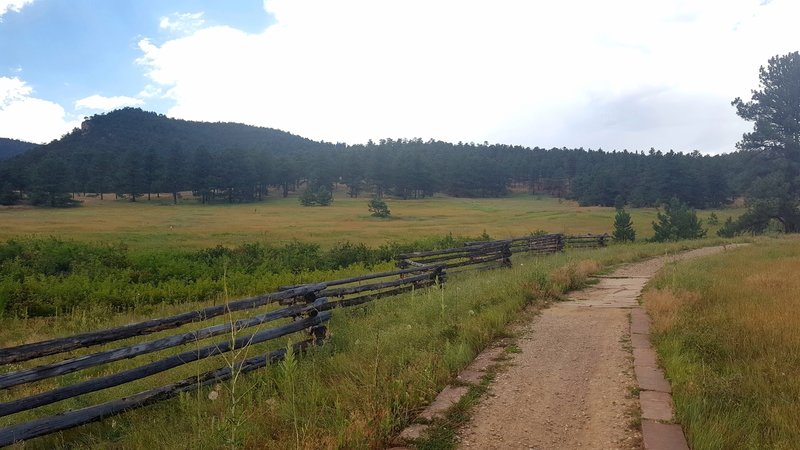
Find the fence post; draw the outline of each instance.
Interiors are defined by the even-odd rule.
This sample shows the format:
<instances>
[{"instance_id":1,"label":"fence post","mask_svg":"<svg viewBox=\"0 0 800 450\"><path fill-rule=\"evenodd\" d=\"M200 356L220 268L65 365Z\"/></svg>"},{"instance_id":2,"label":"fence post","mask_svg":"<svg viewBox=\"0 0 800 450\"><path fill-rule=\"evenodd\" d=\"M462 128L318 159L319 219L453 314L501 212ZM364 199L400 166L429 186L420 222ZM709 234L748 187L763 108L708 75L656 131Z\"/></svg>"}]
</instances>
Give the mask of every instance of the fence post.
<instances>
[{"instance_id":1,"label":"fence post","mask_svg":"<svg viewBox=\"0 0 800 450\"><path fill-rule=\"evenodd\" d=\"M431 273L431 279L437 286L442 287L446 280L446 273L444 270L444 266L439 266L434 269Z\"/></svg>"},{"instance_id":2,"label":"fence post","mask_svg":"<svg viewBox=\"0 0 800 450\"><path fill-rule=\"evenodd\" d=\"M512 252L510 248L511 243L509 242L502 247L502 253L503 257L502 261L501 266L506 267L512 267L513 265L511 260Z\"/></svg>"},{"instance_id":3,"label":"fence post","mask_svg":"<svg viewBox=\"0 0 800 450\"><path fill-rule=\"evenodd\" d=\"M327 338L327 327L322 323L312 326L307 331L313 345L321 345ZM304 296L303 299L306 304L310 304L316 302L318 299L317 295L319 291L311 291ZM306 313L307 318L312 318L318 315L319 312L315 307ZM327 298L321 298L323 306L327 302Z\"/></svg>"}]
</instances>

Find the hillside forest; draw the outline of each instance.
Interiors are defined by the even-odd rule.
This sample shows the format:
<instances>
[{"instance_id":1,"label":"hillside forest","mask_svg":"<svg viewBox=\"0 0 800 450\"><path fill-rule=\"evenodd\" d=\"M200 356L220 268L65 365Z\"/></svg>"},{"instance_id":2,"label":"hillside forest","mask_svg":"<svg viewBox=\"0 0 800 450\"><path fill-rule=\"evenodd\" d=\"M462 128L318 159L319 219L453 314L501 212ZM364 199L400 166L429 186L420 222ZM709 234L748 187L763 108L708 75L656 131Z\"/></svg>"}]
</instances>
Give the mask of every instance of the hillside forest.
<instances>
[{"instance_id":1,"label":"hillside forest","mask_svg":"<svg viewBox=\"0 0 800 450\"><path fill-rule=\"evenodd\" d=\"M261 201L268 195L286 196L293 190L331 188L334 182L344 184L352 198L371 193L378 196L389 195L402 199L427 197L439 193L460 197L501 197L513 187L575 200L581 204L610 206L621 201L634 207L654 206L675 197L695 208L717 207L742 194L761 173L752 161L756 155L741 152L715 156L650 149L646 152L527 147L408 139L388 139L356 145L316 142L276 130L229 123L208 123L179 120L132 108L128 108L88 118L82 127L49 144L34 149L0 163L1 199L7 205L28 197L35 203L57 206L69 203L69 193L116 193L133 201L156 193L193 191L203 203Z\"/></svg>"}]
</instances>

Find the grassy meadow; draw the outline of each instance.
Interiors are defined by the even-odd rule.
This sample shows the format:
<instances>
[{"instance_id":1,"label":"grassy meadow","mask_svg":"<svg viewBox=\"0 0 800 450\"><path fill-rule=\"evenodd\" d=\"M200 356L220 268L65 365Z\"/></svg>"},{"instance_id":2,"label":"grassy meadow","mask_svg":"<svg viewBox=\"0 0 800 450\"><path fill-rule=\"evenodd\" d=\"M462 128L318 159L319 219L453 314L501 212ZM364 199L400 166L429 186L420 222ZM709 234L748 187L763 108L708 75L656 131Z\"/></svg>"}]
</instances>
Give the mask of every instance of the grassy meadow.
<instances>
[{"instance_id":1,"label":"grassy meadow","mask_svg":"<svg viewBox=\"0 0 800 450\"><path fill-rule=\"evenodd\" d=\"M0 241L22 236L55 237L92 242L123 242L131 248L149 250L208 248L218 245L233 246L251 242L285 243L294 239L316 242L327 248L342 240L375 246L391 241L404 241L430 236L477 236L485 231L496 239L526 235L539 230L568 234L612 232L615 209L604 207L579 207L575 202L519 193L503 198L472 199L441 196L419 200L386 200L392 212L390 219L371 218L367 209L368 197L350 199L339 189L330 207L301 207L296 197L283 198L272 196L262 203L201 205L196 200L187 198L173 205L169 196L138 201L114 200L112 194L103 199L78 197L85 202L81 207L69 209L25 208L0 208ZM655 208L630 209L637 237L646 238L653 234L651 223L657 217ZM722 222L728 215L739 216L740 210L725 210L716 212ZM713 211L700 211L699 217L706 217Z\"/></svg>"},{"instance_id":2,"label":"grassy meadow","mask_svg":"<svg viewBox=\"0 0 800 450\"><path fill-rule=\"evenodd\" d=\"M685 428L691 447L695 449L794 449L800 444L800 280L800 239L795 236L776 239L763 239L750 246L700 260L682 263L666 270L652 283L653 289L644 295L643 302L653 318L654 341L661 360L672 383L677 418Z\"/></svg>"},{"instance_id":3,"label":"grassy meadow","mask_svg":"<svg viewBox=\"0 0 800 450\"><path fill-rule=\"evenodd\" d=\"M331 207L302 208L295 198L271 198L261 204L201 205L190 199L173 206L168 198L134 202L88 198L82 207L71 209L8 208L0 210L1 300L16 299L20 307L0 316L0 348L158 317L273 289L279 285L333 279L393 267L383 255L404 247L399 243L458 245L458 236L476 237L485 232L495 239L541 231L566 233L611 232L614 213L612 208L583 208L570 201L519 194L499 199L469 199L438 197L421 200L388 200L392 218L370 218L366 198L350 199L339 193ZM423 290L336 312L329 324L330 342L309 354L228 382L99 422L21 444L18 448L379 448L412 419L479 351L506 331L528 304L538 307L583 284L589 275L626 262L723 241L712 239L666 244L640 243L566 252L549 256L514 255L512 269L452 274L444 288ZM231 357L219 356L130 383L0 419L0 426L125 396L232 363ZM130 368L181 351L170 349L1 391L0 402ZM639 239L651 235L655 209L631 210ZM288 345L285 338L251 347L233 358L242 359ZM263 311L250 311L202 323L205 327ZM52 362L57 358L50 357L10 366L11 370ZM199 328L191 324L150 336L155 338ZM133 343L134 339L91 348L96 351ZM55 304L61 305L37 315L29 312ZM738 212L717 211L720 220ZM86 355L87 350L78 350L68 356Z\"/></svg>"},{"instance_id":4,"label":"grassy meadow","mask_svg":"<svg viewBox=\"0 0 800 450\"><path fill-rule=\"evenodd\" d=\"M453 274L443 289L429 289L381 300L360 307L335 311L329 326L331 341L307 355L242 377L235 383L228 382L99 422L28 442L18 448L189 448L193 449L240 448L382 448L481 350L494 339L506 335L507 325L519 319L525 305L537 307L558 299L563 292L581 286L592 273L606 271L613 265L713 243L706 240L686 243L617 245L602 249L576 250L549 256L515 255L513 268ZM4 319L0 325L0 346L110 326L184 310L186 306L162 304L156 307L137 308L118 314L88 310L48 318ZM123 396L227 364L231 361L217 357L139 381L0 419L0 425ZM0 392L0 401L60 386L147 362L175 351L164 351ZM285 338L246 350L247 357L288 344ZM22 363L14 366L26 367L34 363Z\"/></svg>"}]
</instances>

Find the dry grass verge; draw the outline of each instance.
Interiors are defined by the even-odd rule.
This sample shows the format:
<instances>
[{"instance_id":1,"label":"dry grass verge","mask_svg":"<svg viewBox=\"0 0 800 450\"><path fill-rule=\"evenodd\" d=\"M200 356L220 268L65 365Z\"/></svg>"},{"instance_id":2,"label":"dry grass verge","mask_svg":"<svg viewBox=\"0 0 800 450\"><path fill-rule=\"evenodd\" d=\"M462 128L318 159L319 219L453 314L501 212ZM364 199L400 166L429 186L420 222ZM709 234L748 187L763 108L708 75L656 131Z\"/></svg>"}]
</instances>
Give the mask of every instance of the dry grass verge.
<instances>
[{"instance_id":1,"label":"dry grass verge","mask_svg":"<svg viewBox=\"0 0 800 450\"><path fill-rule=\"evenodd\" d=\"M684 263L668 268L653 282L656 288L645 295L644 302L653 319L654 342L673 386L677 417L686 429L692 449L717 449L758 448L781 449L797 448L800 441L800 303L800 240L796 238L764 239L754 245L701 260Z\"/></svg>"}]
</instances>

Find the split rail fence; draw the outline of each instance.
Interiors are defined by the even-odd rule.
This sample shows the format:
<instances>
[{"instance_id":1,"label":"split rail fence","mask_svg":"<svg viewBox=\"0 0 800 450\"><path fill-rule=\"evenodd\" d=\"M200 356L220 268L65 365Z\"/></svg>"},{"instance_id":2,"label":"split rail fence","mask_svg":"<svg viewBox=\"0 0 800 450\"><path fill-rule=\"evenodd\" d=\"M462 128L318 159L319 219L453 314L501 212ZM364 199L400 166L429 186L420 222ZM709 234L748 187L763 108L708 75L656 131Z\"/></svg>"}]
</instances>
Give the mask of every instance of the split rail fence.
<instances>
[{"instance_id":1,"label":"split rail fence","mask_svg":"<svg viewBox=\"0 0 800 450\"><path fill-rule=\"evenodd\" d=\"M602 247L606 245L608 235L591 234L567 236L560 234L544 234L503 240L466 242L462 247L438 250L401 254L396 257L396 265L402 269L410 267L424 267L430 264L444 264L445 269L452 269L466 267L472 269L511 265L511 256L516 253L550 254L560 252L567 248Z\"/></svg>"},{"instance_id":2,"label":"split rail fence","mask_svg":"<svg viewBox=\"0 0 800 450\"><path fill-rule=\"evenodd\" d=\"M528 252L540 254L556 253L569 246L605 246L606 234L565 237L561 233L493 241L468 242L463 247L398 255L398 270L376 273L326 282L282 287L276 292L246 298L175 315L92 332L0 349L0 366L12 369L0 375L0 390L9 390L15 387L191 343L195 348L148 362L129 369L105 372L100 376L0 403L0 418L90 393L130 383L181 366L296 333L305 333L305 338L293 345L293 351L299 353L324 341L327 331L324 323L331 319L331 309L359 305L381 298L419 289L440 285L446 281L447 269L510 266L513 253ZM125 397L0 428L0 447L96 421L228 379L239 373L246 373L282 360L288 349L280 348L265 353ZM163 337L147 339L147 335L210 321L215 318L230 320ZM26 361L62 354L65 359L20 369L13 366ZM127 340L123 345L74 357L68 352L117 342ZM217 336L225 336L224 340L200 346L197 342ZM234 320L232 314L243 311L259 313ZM249 334L241 331L258 326ZM136 337L142 341L130 343Z\"/></svg>"}]
</instances>

